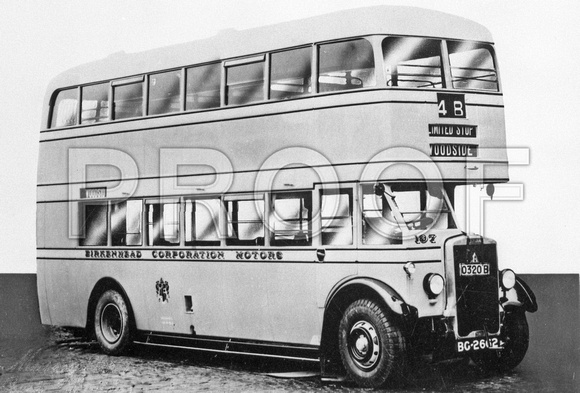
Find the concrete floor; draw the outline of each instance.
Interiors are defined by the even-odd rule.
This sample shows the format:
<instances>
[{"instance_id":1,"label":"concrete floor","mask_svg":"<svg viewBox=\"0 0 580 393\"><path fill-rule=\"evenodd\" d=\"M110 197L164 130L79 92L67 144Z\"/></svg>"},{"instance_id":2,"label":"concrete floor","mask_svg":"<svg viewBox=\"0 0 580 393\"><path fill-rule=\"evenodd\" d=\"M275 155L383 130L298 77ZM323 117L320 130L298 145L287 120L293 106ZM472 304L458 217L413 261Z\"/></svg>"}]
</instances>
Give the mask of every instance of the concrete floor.
<instances>
[{"instance_id":1,"label":"concrete floor","mask_svg":"<svg viewBox=\"0 0 580 393\"><path fill-rule=\"evenodd\" d=\"M289 371L314 372L318 369L314 366L290 362L263 360L241 356L201 354L193 351L160 350L138 347L130 356L110 357L102 354L95 345L61 343L65 332L40 326L36 297L36 275L0 275L0 390L17 392L26 391L152 391L360 391L349 383L322 383L317 377L280 379L271 377L268 373ZM578 381L580 360L579 275L524 275L524 279L536 293L539 305L538 313L528 315L531 344L526 358L514 371L503 375L483 375L472 365L463 363L432 366L426 364L419 367L411 380L396 391L414 392L435 391L442 392L479 391L580 392Z\"/></svg>"}]
</instances>

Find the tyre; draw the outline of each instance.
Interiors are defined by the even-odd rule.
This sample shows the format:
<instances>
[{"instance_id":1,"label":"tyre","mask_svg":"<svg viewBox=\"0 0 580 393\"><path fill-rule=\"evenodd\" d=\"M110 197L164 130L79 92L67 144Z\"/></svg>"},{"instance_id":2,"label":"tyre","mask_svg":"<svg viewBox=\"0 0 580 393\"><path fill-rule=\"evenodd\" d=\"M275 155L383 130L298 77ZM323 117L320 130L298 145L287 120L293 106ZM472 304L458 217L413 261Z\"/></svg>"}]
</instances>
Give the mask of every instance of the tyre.
<instances>
[{"instance_id":1,"label":"tyre","mask_svg":"<svg viewBox=\"0 0 580 393\"><path fill-rule=\"evenodd\" d=\"M402 332L395 323L394 318L386 312L384 308L375 301L367 299L362 299L354 302L344 311L339 327L339 349L343 365L349 377L357 384L362 387L379 387L401 375L403 371L406 345Z\"/></svg>"},{"instance_id":2,"label":"tyre","mask_svg":"<svg viewBox=\"0 0 580 393\"><path fill-rule=\"evenodd\" d=\"M117 355L121 354L125 351L132 340L132 330L130 316L127 303L121 294L114 290L106 290L100 297L95 308L94 321L94 329L96 338L100 346L105 353L111 355Z\"/></svg>"},{"instance_id":3,"label":"tyre","mask_svg":"<svg viewBox=\"0 0 580 393\"><path fill-rule=\"evenodd\" d=\"M503 372L511 370L517 366L524 358L528 348L529 342L529 330L524 310L514 310L506 313L502 330L504 343L504 349L497 351L490 351L479 353L472 355L472 360L485 371Z\"/></svg>"}]
</instances>

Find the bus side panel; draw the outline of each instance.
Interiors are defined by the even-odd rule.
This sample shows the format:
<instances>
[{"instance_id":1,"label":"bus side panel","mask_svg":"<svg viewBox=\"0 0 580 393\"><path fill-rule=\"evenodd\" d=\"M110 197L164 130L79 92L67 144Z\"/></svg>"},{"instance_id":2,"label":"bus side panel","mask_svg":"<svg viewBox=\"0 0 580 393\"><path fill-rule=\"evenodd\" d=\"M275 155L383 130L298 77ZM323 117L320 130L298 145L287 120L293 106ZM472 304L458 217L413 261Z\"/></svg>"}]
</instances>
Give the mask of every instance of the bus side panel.
<instances>
[{"instance_id":1,"label":"bus side panel","mask_svg":"<svg viewBox=\"0 0 580 393\"><path fill-rule=\"evenodd\" d=\"M88 301L88 296L84 302L82 302L78 292L79 283L84 281L82 271L74 266L71 261L55 260L44 260L45 269L43 274L46 287L47 300L52 324L58 326L84 327L86 323L86 309Z\"/></svg>"},{"instance_id":2,"label":"bus side panel","mask_svg":"<svg viewBox=\"0 0 580 393\"><path fill-rule=\"evenodd\" d=\"M83 260L84 250L46 250L41 253L41 263L46 283L47 302L53 325L82 327L86 326L86 311L91 292L98 280L106 275L120 283L126 293L134 314L136 325L139 330L215 336L304 344L319 345L321 322L316 300L316 263L278 262L204 261L155 260L150 258L151 251L143 251L143 260Z\"/></svg>"},{"instance_id":3,"label":"bus side panel","mask_svg":"<svg viewBox=\"0 0 580 393\"><path fill-rule=\"evenodd\" d=\"M37 258L37 290L40 315L42 324L51 325L51 320L48 306L45 280L45 261ZM45 222L46 204L37 204L36 219L36 240L37 248L45 247L45 235L46 229Z\"/></svg>"},{"instance_id":4,"label":"bus side panel","mask_svg":"<svg viewBox=\"0 0 580 393\"><path fill-rule=\"evenodd\" d=\"M147 317L146 325L139 327L148 330L188 334L194 330L197 335L234 337L239 338L294 343L319 345L321 322L316 301L316 264L293 261L257 261L245 262L232 260L228 261L143 261L142 274L139 280L143 283L145 308L135 312L143 312ZM169 289L165 298L155 290L160 284Z\"/></svg>"},{"instance_id":5,"label":"bus side panel","mask_svg":"<svg viewBox=\"0 0 580 393\"><path fill-rule=\"evenodd\" d=\"M91 293L100 279L107 277L119 282L126 294L131 305L134 310L143 309L142 291L140 277L134 273L140 269L139 265L122 261L96 260L81 260L75 250L53 250L41 252L40 258L45 259L39 263L43 266L43 274L46 284L46 299L52 325L58 326L85 327L87 320L87 309ZM142 314L135 313L137 327L143 325ZM59 259L58 255L63 255Z\"/></svg>"}]
</instances>

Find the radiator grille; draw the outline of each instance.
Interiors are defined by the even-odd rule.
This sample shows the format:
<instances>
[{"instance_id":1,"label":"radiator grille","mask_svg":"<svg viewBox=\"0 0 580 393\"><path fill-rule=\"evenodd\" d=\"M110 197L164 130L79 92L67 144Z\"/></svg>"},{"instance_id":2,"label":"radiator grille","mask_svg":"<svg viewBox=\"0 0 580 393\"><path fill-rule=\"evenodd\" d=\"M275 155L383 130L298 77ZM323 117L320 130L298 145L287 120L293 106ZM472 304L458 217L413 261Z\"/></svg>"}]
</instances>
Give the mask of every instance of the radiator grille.
<instances>
[{"instance_id":1,"label":"radiator grille","mask_svg":"<svg viewBox=\"0 0 580 393\"><path fill-rule=\"evenodd\" d=\"M455 245L454 250L454 262L456 282L457 310L458 336L467 336L471 331L484 330L490 333L495 333L499 331L500 326L498 294L498 274L496 244L469 244L467 245ZM472 265L477 264L489 264L489 273L485 275L461 275L460 264Z\"/></svg>"}]
</instances>

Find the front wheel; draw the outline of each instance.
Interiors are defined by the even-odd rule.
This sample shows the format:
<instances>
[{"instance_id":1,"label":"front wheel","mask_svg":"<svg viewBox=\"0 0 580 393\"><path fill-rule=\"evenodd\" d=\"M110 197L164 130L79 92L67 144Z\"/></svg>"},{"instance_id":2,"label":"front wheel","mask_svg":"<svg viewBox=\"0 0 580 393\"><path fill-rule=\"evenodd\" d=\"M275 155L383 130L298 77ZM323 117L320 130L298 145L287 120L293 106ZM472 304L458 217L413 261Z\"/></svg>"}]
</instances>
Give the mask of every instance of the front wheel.
<instances>
[{"instance_id":1,"label":"front wheel","mask_svg":"<svg viewBox=\"0 0 580 393\"><path fill-rule=\"evenodd\" d=\"M528 348L529 342L529 330L524 310L515 310L510 312L506 313L502 331L505 342L503 350L497 351L490 351L472 355L472 360L485 371L496 371L503 372L508 371L516 367L524 358Z\"/></svg>"},{"instance_id":2,"label":"front wheel","mask_svg":"<svg viewBox=\"0 0 580 393\"><path fill-rule=\"evenodd\" d=\"M345 310L339 326L339 348L343 364L349 377L360 386L377 388L383 385L394 376L400 373L403 369L405 350L405 341L402 333L391 316L375 301L367 299L362 299L354 302Z\"/></svg>"},{"instance_id":3,"label":"front wheel","mask_svg":"<svg viewBox=\"0 0 580 393\"><path fill-rule=\"evenodd\" d=\"M118 355L124 352L124 351L131 342L131 329L129 312L126 301L120 293L114 290L108 290L100 296L95 309L94 320L94 329L96 338L103 351L110 355Z\"/></svg>"}]
</instances>

